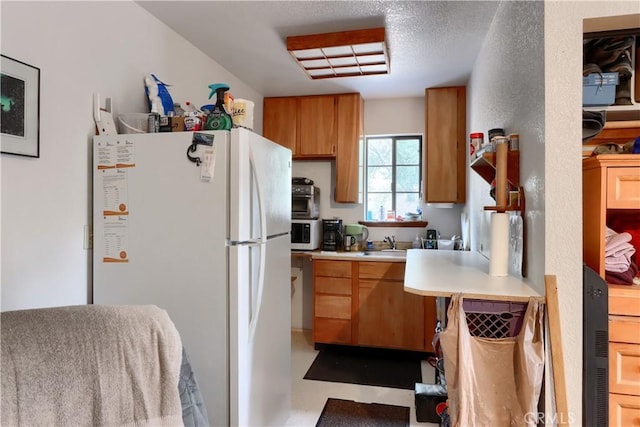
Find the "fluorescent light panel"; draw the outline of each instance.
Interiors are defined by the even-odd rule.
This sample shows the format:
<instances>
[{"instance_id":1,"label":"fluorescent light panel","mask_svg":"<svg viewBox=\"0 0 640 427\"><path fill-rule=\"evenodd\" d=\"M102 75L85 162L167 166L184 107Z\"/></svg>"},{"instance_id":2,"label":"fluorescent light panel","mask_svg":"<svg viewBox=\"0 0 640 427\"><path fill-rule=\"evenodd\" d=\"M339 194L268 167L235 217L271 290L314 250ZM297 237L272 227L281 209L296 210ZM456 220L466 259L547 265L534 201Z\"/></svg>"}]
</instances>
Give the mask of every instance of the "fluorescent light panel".
<instances>
[{"instance_id":1,"label":"fluorescent light panel","mask_svg":"<svg viewBox=\"0 0 640 427\"><path fill-rule=\"evenodd\" d=\"M380 28L361 30L288 37L287 42L287 50L310 78L314 79L381 74L388 74L390 70L389 60L385 42L385 28Z\"/></svg>"}]
</instances>

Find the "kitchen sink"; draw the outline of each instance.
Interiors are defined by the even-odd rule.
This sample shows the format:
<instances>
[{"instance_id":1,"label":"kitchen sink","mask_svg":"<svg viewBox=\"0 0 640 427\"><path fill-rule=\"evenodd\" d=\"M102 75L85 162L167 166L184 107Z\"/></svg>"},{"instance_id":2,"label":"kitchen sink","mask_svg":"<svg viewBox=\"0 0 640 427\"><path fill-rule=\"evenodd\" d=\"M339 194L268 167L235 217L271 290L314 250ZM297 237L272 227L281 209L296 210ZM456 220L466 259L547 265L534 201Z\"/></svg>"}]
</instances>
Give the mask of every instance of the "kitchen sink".
<instances>
[{"instance_id":1,"label":"kitchen sink","mask_svg":"<svg viewBox=\"0 0 640 427\"><path fill-rule=\"evenodd\" d=\"M384 250L376 251L367 251L363 253L363 256L378 257L391 257L389 256L398 257L405 257L406 255L406 250L396 249L382 249Z\"/></svg>"}]
</instances>

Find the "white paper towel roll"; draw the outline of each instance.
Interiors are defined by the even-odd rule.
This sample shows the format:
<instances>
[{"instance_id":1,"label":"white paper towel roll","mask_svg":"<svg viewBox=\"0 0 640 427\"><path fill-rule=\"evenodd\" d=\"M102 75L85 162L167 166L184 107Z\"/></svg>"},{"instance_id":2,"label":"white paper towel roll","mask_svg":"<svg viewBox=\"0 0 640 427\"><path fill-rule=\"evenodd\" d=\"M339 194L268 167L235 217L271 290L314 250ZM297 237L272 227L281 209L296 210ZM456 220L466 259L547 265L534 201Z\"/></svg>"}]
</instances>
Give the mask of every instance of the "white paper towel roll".
<instances>
[{"instance_id":1,"label":"white paper towel roll","mask_svg":"<svg viewBox=\"0 0 640 427\"><path fill-rule=\"evenodd\" d=\"M489 274L493 276L508 276L509 251L509 233L510 227L509 218L509 214L505 213L501 213L493 212L491 218L491 244L490 257Z\"/></svg>"}]
</instances>

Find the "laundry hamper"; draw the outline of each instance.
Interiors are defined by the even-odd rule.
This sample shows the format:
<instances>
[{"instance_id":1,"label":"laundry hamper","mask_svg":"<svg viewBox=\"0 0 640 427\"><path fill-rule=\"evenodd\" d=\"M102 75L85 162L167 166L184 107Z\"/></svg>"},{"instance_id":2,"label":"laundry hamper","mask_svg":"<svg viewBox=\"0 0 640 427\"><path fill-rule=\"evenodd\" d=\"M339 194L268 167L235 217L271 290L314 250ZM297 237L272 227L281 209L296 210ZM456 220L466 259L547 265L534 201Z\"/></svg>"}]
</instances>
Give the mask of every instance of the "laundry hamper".
<instances>
[{"instance_id":1,"label":"laundry hamper","mask_svg":"<svg viewBox=\"0 0 640 427\"><path fill-rule=\"evenodd\" d=\"M528 303L514 303L499 301L470 301L466 304L461 294L452 296L447 312L447 327L439 334L443 352L451 426L536 426L537 418L530 415L536 413L542 382L544 366L543 323L544 305L538 299L530 299Z\"/></svg>"}]
</instances>

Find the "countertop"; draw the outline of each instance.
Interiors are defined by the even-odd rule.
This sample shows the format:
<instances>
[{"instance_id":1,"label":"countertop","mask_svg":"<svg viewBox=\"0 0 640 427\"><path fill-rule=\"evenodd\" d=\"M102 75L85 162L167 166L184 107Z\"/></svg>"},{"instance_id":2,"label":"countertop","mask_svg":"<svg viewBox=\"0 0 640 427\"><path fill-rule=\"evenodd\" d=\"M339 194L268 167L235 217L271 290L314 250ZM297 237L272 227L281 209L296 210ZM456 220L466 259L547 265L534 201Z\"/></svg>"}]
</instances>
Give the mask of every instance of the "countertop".
<instances>
[{"instance_id":1,"label":"countertop","mask_svg":"<svg viewBox=\"0 0 640 427\"><path fill-rule=\"evenodd\" d=\"M380 261L389 262L400 262L404 263L406 259L406 252L392 254L387 254L383 251L374 251L375 255L367 255L363 252L343 252L339 251L335 252L329 251L318 251L314 252L310 252L312 259L343 260L352 261L372 261L376 262Z\"/></svg>"},{"instance_id":2,"label":"countertop","mask_svg":"<svg viewBox=\"0 0 640 427\"><path fill-rule=\"evenodd\" d=\"M521 278L512 276L498 277L489 275L489 260L477 252L467 251L448 251L407 249L404 291L425 296L447 297L457 293L462 293L464 297L469 298L516 301L528 301L530 297L544 298L537 291L532 288Z\"/></svg>"}]
</instances>

